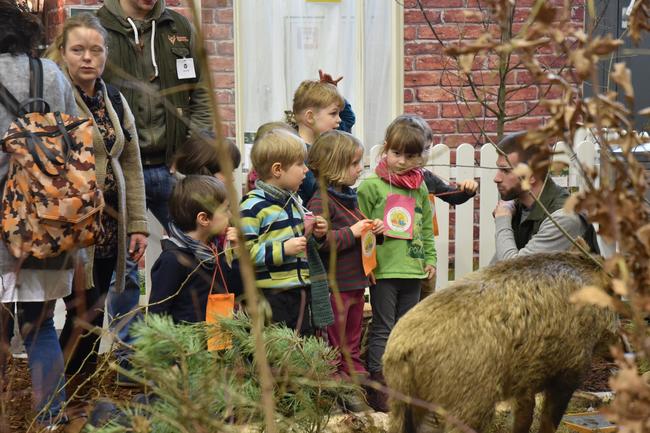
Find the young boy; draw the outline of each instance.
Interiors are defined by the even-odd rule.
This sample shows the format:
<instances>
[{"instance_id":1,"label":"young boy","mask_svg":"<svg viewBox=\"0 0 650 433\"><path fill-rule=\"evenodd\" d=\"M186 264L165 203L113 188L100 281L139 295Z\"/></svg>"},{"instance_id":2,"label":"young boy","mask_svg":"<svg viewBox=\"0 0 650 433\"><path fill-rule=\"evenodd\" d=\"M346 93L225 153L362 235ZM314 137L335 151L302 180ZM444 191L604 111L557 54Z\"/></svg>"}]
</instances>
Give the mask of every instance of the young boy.
<instances>
[{"instance_id":1,"label":"young boy","mask_svg":"<svg viewBox=\"0 0 650 433\"><path fill-rule=\"evenodd\" d=\"M152 290L149 302L149 313L170 314L175 323L182 322L192 323L205 321L207 301L210 293L223 293L227 291L239 295L242 291L242 284L238 270L234 270L228 265L224 254L220 254L216 240L216 236L225 234L232 246L237 243L236 229L229 227L230 211L225 187L222 182L212 176L198 175L190 175L177 182L169 202L171 220L169 238L162 241L163 251L151 270Z\"/></svg>"},{"instance_id":2,"label":"young boy","mask_svg":"<svg viewBox=\"0 0 650 433\"><path fill-rule=\"evenodd\" d=\"M273 322L282 323L303 335L311 334L310 289L310 267L305 257L309 233L305 234L304 214L300 199L296 194L306 174L306 146L301 138L287 131L275 129L266 133L256 141L251 151L251 161L259 177L255 188L245 195L240 206L242 231L256 269L256 284L262 291L271 308ZM327 224L321 216L314 220L313 234L317 239L324 238L327 232Z\"/></svg>"}]
</instances>

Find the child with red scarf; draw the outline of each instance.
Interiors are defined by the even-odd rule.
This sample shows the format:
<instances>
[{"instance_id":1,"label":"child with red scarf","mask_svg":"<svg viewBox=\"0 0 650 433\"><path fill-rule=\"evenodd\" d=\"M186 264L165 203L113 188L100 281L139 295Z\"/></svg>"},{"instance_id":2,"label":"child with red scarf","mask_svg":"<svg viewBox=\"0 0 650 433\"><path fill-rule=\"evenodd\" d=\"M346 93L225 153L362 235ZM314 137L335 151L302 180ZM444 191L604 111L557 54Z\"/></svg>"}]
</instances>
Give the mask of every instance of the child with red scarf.
<instances>
[{"instance_id":1,"label":"child with red scarf","mask_svg":"<svg viewBox=\"0 0 650 433\"><path fill-rule=\"evenodd\" d=\"M367 218L383 220L385 228L383 245L377 245L377 267L374 272L376 284L370 288L370 299L372 307L372 320L369 337L367 366L371 379L383 383L381 359L390 333L397 321L420 300L421 281L434 279L436 259L432 222L432 212L422 168L431 145L431 129L423 119L414 115L403 115L396 118L389 126L386 133L382 157L374 173L364 180L358 188L359 207ZM373 389L368 389L369 404L376 410L387 412L386 395Z\"/></svg>"}]
</instances>

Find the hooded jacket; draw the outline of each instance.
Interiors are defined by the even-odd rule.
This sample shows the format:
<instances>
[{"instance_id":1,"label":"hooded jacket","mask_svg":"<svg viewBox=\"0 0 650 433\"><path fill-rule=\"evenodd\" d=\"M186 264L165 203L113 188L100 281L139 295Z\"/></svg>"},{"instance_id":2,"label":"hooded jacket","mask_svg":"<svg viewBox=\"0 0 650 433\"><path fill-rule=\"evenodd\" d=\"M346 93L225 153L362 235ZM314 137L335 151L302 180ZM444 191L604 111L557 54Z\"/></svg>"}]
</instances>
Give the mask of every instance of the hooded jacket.
<instances>
[{"instance_id":1,"label":"hooded jacket","mask_svg":"<svg viewBox=\"0 0 650 433\"><path fill-rule=\"evenodd\" d=\"M103 7L98 11L98 17L108 32L108 62L102 79L121 90L135 117L143 166L169 163L176 148L181 145L188 135L187 121L193 128L209 129L213 126L208 92L200 77L200 66L194 47L195 37L188 19L166 7L164 0L158 0L150 13L144 21L139 21L126 16L118 0L106 0ZM179 79L177 72L177 59L193 59L196 78Z\"/></svg>"}]
</instances>

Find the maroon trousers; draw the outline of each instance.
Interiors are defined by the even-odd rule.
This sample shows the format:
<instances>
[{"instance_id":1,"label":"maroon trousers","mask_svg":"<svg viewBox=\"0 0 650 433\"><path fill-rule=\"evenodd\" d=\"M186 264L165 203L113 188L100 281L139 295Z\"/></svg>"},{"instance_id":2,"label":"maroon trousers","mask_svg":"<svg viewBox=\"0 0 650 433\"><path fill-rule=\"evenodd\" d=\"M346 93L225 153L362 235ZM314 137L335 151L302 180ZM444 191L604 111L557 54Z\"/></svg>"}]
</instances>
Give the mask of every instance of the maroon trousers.
<instances>
[{"instance_id":1,"label":"maroon trousers","mask_svg":"<svg viewBox=\"0 0 650 433\"><path fill-rule=\"evenodd\" d=\"M338 366L338 372L345 375L358 374L366 376L368 374L363 363L360 358L360 349L364 303L364 289L359 290L345 291L340 292L342 303L342 309L338 308L334 295L330 295L335 320L334 324L327 327L328 338L331 345L340 351ZM353 371L350 371L349 359L351 358ZM349 357L344 354L345 352L349 353Z\"/></svg>"}]
</instances>

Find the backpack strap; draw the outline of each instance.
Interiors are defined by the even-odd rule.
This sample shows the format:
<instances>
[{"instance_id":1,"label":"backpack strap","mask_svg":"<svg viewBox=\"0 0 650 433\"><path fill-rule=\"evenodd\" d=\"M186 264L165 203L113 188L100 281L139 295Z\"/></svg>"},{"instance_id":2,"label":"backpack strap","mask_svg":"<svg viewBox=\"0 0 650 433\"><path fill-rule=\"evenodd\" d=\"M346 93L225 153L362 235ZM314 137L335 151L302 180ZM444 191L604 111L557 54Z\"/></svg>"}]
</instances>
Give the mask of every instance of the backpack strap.
<instances>
[{"instance_id":1,"label":"backpack strap","mask_svg":"<svg viewBox=\"0 0 650 433\"><path fill-rule=\"evenodd\" d=\"M18 117L19 110L20 104L7 88L0 82L0 103L5 106L8 112L14 116L14 117Z\"/></svg>"},{"instance_id":2,"label":"backpack strap","mask_svg":"<svg viewBox=\"0 0 650 433\"><path fill-rule=\"evenodd\" d=\"M131 141L131 135L128 130L124 126L124 107L121 95L119 89L111 84L105 83L107 91L108 96L114 109L115 110L119 120L120 126L123 132L126 141Z\"/></svg>"},{"instance_id":3,"label":"backpack strap","mask_svg":"<svg viewBox=\"0 0 650 433\"><path fill-rule=\"evenodd\" d=\"M30 112L46 113L51 111L49 105L43 98L43 69L41 59L29 57L30 79L30 85L29 98L19 103L6 87L0 83L0 101L13 116L17 117L22 116Z\"/></svg>"}]
</instances>

